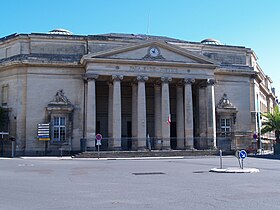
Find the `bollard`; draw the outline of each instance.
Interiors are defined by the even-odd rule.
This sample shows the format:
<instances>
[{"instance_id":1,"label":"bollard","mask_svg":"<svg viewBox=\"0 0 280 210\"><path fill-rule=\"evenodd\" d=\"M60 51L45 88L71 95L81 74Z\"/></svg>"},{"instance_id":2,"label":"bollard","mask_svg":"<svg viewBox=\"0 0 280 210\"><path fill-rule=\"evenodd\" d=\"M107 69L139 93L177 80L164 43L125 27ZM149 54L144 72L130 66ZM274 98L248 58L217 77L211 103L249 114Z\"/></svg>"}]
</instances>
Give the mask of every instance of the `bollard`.
<instances>
[{"instance_id":1,"label":"bollard","mask_svg":"<svg viewBox=\"0 0 280 210\"><path fill-rule=\"evenodd\" d=\"M222 169L223 168L222 163L222 150L220 148L220 169Z\"/></svg>"}]
</instances>

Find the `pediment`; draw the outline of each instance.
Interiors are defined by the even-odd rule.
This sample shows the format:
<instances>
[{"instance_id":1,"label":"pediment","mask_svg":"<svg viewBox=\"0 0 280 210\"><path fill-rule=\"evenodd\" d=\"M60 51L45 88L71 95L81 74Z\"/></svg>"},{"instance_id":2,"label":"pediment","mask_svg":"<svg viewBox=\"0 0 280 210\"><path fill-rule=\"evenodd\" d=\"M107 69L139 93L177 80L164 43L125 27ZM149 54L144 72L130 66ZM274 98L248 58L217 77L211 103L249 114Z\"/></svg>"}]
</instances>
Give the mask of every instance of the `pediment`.
<instances>
[{"instance_id":1,"label":"pediment","mask_svg":"<svg viewBox=\"0 0 280 210\"><path fill-rule=\"evenodd\" d=\"M86 60L97 59L121 60L134 61L156 61L177 63L190 64L209 64L215 65L214 61L203 56L197 53L192 52L173 45L163 42L155 41L150 42L146 42L123 47L116 49L86 55L82 58L81 63Z\"/></svg>"}]
</instances>

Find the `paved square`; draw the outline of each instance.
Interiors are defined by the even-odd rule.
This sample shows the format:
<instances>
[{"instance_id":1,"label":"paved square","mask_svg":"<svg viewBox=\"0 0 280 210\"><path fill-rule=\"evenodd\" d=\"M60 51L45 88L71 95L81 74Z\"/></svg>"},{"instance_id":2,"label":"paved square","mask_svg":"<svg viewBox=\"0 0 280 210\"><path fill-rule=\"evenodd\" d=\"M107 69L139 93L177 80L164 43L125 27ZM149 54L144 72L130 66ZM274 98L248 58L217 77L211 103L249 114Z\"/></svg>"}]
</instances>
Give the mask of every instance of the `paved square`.
<instances>
[{"instance_id":1,"label":"paved square","mask_svg":"<svg viewBox=\"0 0 280 210\"><path fill-rule=\"evenodd\" d=\"M230 174L210 173L209 170L214 167L219 167L219 157L191 157L181 159L155 159L113 160L79 159L36 158L24 159L17 158L0 160L0 190L1 209L26 209L30 210L35 209L125 209L129 210L138 209L210 209L279 209L280 203L280 161L254 158L245 158L244 167L252 167L260 169L260 173L242 174ZM223 167L239 167L236 157L229 156L223 158Z\"/></svg>"}]
</instances>

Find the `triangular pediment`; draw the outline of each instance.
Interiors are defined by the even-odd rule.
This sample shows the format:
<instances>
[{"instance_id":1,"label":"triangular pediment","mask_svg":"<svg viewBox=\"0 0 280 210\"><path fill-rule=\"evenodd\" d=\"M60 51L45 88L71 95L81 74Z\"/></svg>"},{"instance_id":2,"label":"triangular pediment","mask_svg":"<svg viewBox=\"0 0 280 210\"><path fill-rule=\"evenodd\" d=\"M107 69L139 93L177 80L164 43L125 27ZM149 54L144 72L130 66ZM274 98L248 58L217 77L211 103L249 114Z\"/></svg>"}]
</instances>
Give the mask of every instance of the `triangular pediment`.
<instances>
[{"instance_id":1,"label":"triangular pediment","mask_svg":"<svg viewBox=\"0 0 280 210\"><path fill-rule=\"evenodd\" d=\"M156 41L148 41L143 43L138 44L134 44L116 49L104 51L92 54L85 55L82 59L82 63L84 60L97 59L123 60L132 61L156 61L177 63L190 64L200 64L215 65L214 61L205 57L201 55L179 47L168 44L164 42Z\"/></svg>"}]
</instances>

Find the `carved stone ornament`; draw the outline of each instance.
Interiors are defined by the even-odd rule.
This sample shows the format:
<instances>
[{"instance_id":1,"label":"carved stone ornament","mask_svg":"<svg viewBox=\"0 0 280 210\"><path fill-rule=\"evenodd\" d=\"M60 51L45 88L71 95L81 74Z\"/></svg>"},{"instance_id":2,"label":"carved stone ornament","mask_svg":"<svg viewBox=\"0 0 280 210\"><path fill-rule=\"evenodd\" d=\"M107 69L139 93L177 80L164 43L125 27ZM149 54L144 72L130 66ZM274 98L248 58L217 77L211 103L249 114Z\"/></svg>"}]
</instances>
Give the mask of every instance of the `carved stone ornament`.
<instances>
[{"instance_id":1,"label":"carved stone ornament","mask_svg":"<svg viewBox=\"0 0 280 210\"><path fill-rule=\"evenodd\" d=\"M215 84L215 80L213 79L207 79L207 85L213 86Z\"/></svg>"},{"instance_id":2,"label":"carved stone ornament","mask_svg":"<svg viewBox=\"0 0 280 210\"><path fill-rule=\"evenodd\" d=\"M86 73L84 76L84 79L88 81L94 80L98 79L99 75L95 74Z\"/></svg>"},{"instance_id":3,"label":"carved stone ornament","mask_svg":"<svg viewBox=\"0 0 280 210\"><path fill-rule=\"evenodd\" d=\"M148 80L148 76L144 75L138 75L137 78L138 81L143 82L147 81Z\"/></svg>"},{"instance_id":4,"label":"carved stone ornament","mask_svg":"<svg viewBox=\"0 0 280 210\"><path fill-rule=\"evenodd\" d=\"M164 83L168 83L172 81L172 77L161 77L161 81Z\"/></svg>"},{"instance_id":5,"label":"carved stone ornament","mask_svg":"<svg viewBox=\"0 0 280 210\"><path fill-rule=\"evenodd\" d=\"M123 75L112 75L112 80L120 81L123 80Z\"/></svg>"},{"instance_id":6,"label":"carved stone ornament","mask_svg":"<svg viewBox=\"0 0 280 210\"><path fill-rule=\"evenodd\" d=\"M58 91L57 92L54 97L50 102L49 104L52 105L60 105L58 104L65 105L71 105L71 103L68 99L64 94L64 93L63 89L61 89Z\"/></svg>"},{"instance_id":7,"label":"carved stone ornament","mask_svg":"<svg viewBox=\"0 0 280 210\"><path fill-rule=\"evenodd\" d=\"M232 110L236 110L238 109L234 106L232 104L229 99L228 100L227 94L224 94L220 100L217 106L218 109L225 109Z\"/></svg>"},{"instance_id":8,"label":"carved stone ornament","mask_svg":"<svg viewBox=\"0 0 280 210\"><path fill-rule=\"evenodd\" d=\"M189 78L185 78L184 80L185 84L187 84L192 85L195 81L195 79Z\"/></svg>"}]
</instances>

